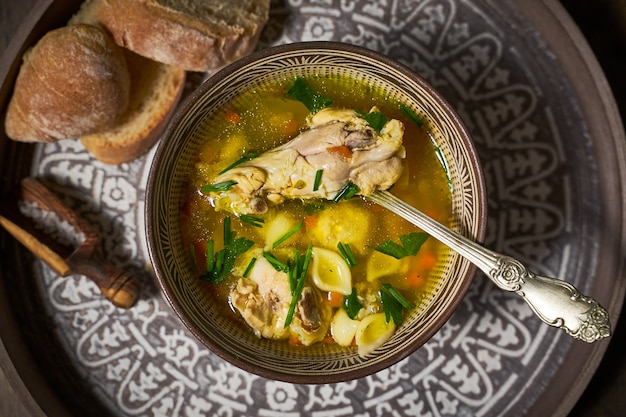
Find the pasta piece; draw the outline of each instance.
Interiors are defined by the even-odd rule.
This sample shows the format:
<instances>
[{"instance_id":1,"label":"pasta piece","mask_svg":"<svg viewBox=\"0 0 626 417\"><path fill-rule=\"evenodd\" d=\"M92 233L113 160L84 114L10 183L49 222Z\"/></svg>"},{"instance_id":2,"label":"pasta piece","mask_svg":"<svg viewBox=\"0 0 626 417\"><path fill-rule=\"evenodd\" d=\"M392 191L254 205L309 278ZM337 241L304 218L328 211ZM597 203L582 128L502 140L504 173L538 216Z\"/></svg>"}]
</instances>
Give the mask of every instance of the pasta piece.
<instances>
[{"instance_id":1,"label":"pasta piece","mask_svg":"<svg viewBox=\"0 0 626 417\"><path fill-rule=\"evenodd\" d=\"M366 356L384 344L394 334L396 327L392 320L387 324L384 312L366 316L359 324L355 334L355 339L358 349L358 353L361 357Z\"/></svg>"},{"instance_id":2,"label":"pasta piece","mask_svg":"<svg viewBox=\"0 0 626 417\"><path fill-rule=\"evenodd\" d=\"M410 266L410 258L406 257L401 259L397 259L393 257L374 250L367 259L366 270L366 275L368 282L373 282L383 277L395 274L404 274L408 273Z\"/></svg>"},{"instance_id":3,"label":"pasta piece","mask_svg":"<svg viewBox=\"0 0 626 417\"><path fill-rule=\"evenodd\" d=\"M323 291L329 291L338 292L345 295L350 295L352 288L352 277L350 269L348 265L345 261L337 252L322 248L314 247L312 253L311 275L316 286Z\"/></svg>"},{"instance_id":4,"label":"pasta piece","mask_svg":"<svg viewBox=\"0 0 626 417\"><path fill-rule=\"evenodd\" d=\"M355 336L358 327L361 321L351 319L343 308L340 308L335 314L331 323L331 333L336 343L342 346L350 346Z\"/></svg>"}]
</instances>

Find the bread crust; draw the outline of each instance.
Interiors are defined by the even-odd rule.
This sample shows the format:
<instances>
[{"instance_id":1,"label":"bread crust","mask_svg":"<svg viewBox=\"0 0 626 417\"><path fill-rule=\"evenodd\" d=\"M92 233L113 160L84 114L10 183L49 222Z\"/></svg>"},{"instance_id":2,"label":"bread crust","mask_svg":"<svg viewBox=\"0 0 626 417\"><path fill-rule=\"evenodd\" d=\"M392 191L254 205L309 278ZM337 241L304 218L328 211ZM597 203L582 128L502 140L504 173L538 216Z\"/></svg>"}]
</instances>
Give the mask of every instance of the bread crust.
<instances>
[{"instance_id":1,"label":"bread crust","mask_svg":"<svg viewBox=\"0 0 626 417\"><path fill-rule=\"evenodd\" d=\"M256 46L261 31L269 16L269 0L190 0L186 1L174 0L103 0L98 11L98 20L110 32L117 43L141 55L157 61L181 67L189 71L211 71L221 67L252 52Z\"/></svg>"},{"instance_id":2,"label":"bread crust","mask_svg":"<svg viewBox=\"0 0 626 417\"><path fill-rule=\"evenodd\" d=\"M48 142L69 138L74 138L97 131L111 125L127 108L129 100L130 78L122 52L109 35L101 29L90 25L75 25L50 31L33 47L25 53L16 81L13 94L8 106L5 124L6 135L15 140L29 142L39 141Z\"/></svg>"},{"instance_id":3,"label":"bread crust","mask_svg":"<svg viewBox=\"0 0 626 417\"><path fill-rule=\"evenodd\" d=\"M186 72L183 69L156 62L136 54L128 50L124 50L131 79L130 103L128 108L115 125L109 129L79 138L85 147L98 161L115 165L130 161L147 152L160 138L184 90Z\"/></svg>"}]
</instances>

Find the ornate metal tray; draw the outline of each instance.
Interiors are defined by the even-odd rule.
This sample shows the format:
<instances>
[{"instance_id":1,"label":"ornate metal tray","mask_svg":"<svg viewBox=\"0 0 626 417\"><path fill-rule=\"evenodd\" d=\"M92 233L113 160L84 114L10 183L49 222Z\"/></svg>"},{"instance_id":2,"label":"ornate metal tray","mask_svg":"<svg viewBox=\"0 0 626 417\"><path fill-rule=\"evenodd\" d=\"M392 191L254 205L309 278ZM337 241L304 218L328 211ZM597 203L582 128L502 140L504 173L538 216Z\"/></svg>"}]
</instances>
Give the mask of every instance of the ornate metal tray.
<instances>
[{"instance_id":1,"label":"ornate metal tray","mask_svg":"<svg viewBox=\"0 0 626 417\"><path fill-rule=\"evenodd\" d=\"M461 307L435 337L416 353L387 370L360 380L330 385L294 385L265 379L239 370L207 351L179 322L159 293L150 271L143 229L143 196L151 154L127 164L108 166L95 161L76 140L26 146L9 140L0 135L1 190L4 194L23 176L41 177L69 205L98 228L104 237L104 251L111 263L139 274L143 296L131 310L117 309L103 299L94 284L82 276L60 277L1 231L0 299L3 353L10 358L22 382L20 390L40 406L32 415L198 416L202 415L313 416L487 416L564 415L570 410L600 361L608 340L589 346L541 323L518 297L503 292L478 273ZM271 19L262 36L260 47L297 41L332 40L357 44L385 53L414 69L440 91L456 108L473 135L485 170L489 200L487 247L519 258L540 274L562 277L601 302L616 321L624 294L624 194L622 184L625 173L624 135L614 103L598 66L581 36L555 0L542 2L455 0L288 0L272 2ZM3 56L0 113L4 113L22 52L47 30L64 24L80 1L43 2Z\"/></svg>"}]
</instances>

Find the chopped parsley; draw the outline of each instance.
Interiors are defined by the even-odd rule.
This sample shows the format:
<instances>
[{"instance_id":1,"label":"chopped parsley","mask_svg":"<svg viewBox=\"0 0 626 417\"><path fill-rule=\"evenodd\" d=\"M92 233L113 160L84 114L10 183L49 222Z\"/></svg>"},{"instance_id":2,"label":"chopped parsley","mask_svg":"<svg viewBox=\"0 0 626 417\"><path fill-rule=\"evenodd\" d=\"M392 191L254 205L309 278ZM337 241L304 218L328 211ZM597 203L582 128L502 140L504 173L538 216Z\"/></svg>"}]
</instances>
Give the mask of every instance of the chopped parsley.
<instances>
[{"instance_id":1,"label":"chopped parsley","mask_svg":"<svg viewBox=\"0 0 626 417\"><path fill-rule=\"evenodd\" d=\"M410 309L414 307L401 293L390 284L388 283L383 283L382 286L391 295L405 308Z\"/></svg>"},{"instance_id":2,"label":"chopped parsley","mask_svg":"<svg viewBox=\"0 0 626 417\"><path fill-rule=\"evenodd\" d=\"M264 219L259 217L243 214L242 213L239 217L241 221L256 227L261 228L264 223Z\"/></svg>"},{"instance_id":3,"label":"chopped parsley","mask_svg":"<svg viewBox=\"0 0 626 417\"><path fill-rule=\"evenodd\" d=\"M343 199L347 200L352 197L360 191L359 187L355 184L350 181L348 181L338 192L336 196L333 198L333 202L337 203Z\"/></svg>"},{"instance_id":4,"label":"chopped parsley","mask_svg":"<svg viewBox=\"0 0 626 417\"><path fill-rule=\"evenodd\" d=\"M257 258L255 257L253 257L248 264L243 274L243 277L246 278L248 277L253 267L256 262Z\"/></svg>"},{"instance_id":5,"label":"chopped parsley","mask_svg":"<svg viewBox=\"0 0 626 417\"><path fill-rule=\"evenodd\" d=\"M436 143L433 137L431 135L431 140L434 146L435 154L443 169L445 174L447 183L449 188L452 193L453 190L453 185L451 180L449 167L442 150Z\"/></svg>"},{"instance_id":6,"label":"chopped parsley","mask_svg":"<svg viewBox=\"0 0 626 417\"><path fill-rule=\"evenodd\" d=\"M309 216L321 211L325 210L325 206L323 202L308 202L303 205L303 210L305 214Z\"/></svg>"},{"instance_id":7,"label":"chopped parsley","mask_svg":"<svg viewBox=\"0 0 626 417\"><path fill-rule=\"evenodd\" d=\"M324 108L333 104L333 100L314 91L308 86L302 78L296 78L295 83L287 90L287 96L303 103L311 113L315 113Z\"/></svg>"},{"instance_id":8,"label":"chopped parsley","mask_svg":"<svg viewBox=\"0 0 626 417\"><path fill-rule=\"evenodd\" d=\"M428 237L429 235L423 232L415 232L400 236L400 240L401 244L399 244L390 240L386 240L374 249L380 252L393 257L397 259L401 259L408 256L412 256L416 255L421 247Z\"/></svg>"},{"instance_id":9,"label":"chopped parsley","mask_svg":"<svg viewBox=\"0 0 626 417\"><path fill-rule=\"evenodd\" d=\"M424 126L425 122L423 118L415 113L409 106L403 104L399 107L402 112L416 127L421 128Z\"/></svg>"},{"instance_id":10,"label":"chopped parsley","mask_svg":"<svg viewBox=\"0 0 626 417\"><path fill-rule=\"evenodd\" d=\"M322 174L323 176L323 171L324 170L320 169L316 171L316 173L313 186L313 191L318 191L319 188L321 184Z\"/></svg>"},{"instance_id":11,"label":"chopped parsley","mask_svg":"<svg viewBox=\"0 0 626 417\"><path fill-rule=\"evenodd\" d=\"M237 184L237 181L233 180L228 180L207 186L205 186L201 187L201 191L204 193L229 191L233 186Z\"/></svg>"},{"instance_id":12,"label":"chopped parsley","mask_svg":"<svg viewBox=\"0 0 626 417\"><path fill-rule=\"evenodd\" d=\"M349 266L353 267L357 265L357 261L348 243L344 243L340 242L336 245L341 255Z\"/></svg>"},{"instance_id":13,"label":"chopped parsley","mask_svg":"<svg viewBox=\"0 0 626 417\"><path fill-rule=\"evenodd\" d=\"M294 284L292 288L292 298L285 322L284 327L285 329L291 324L297 303L299 300L304 287L305 282L308 269L312 255L312 244L310 242L304 255L299 255L296 250L292 265L293 272L289 275L293 278Z\"/></svg>"},{"instance_id":14,"label":"chopped parsley","mask_svg":"<svg viewBox=\"0 0 626 417\"><path fill-rule=\"evenodd\" d=\"M193 270L196 272L200 271L199 270L199 267L197 261L196 253L194 244L193 243L189 245L190 256Z\"/></svg>"},{"instance_id":15,"label":"chopped parsley","mask_svg":"<svg viewBox=\"0 0 626 417\"><path fill-rule=\"evenodd\" d=\"M284 242L299 230L302 228L304 222L302 221L301 221L276 240L272 245L272 249L274 249L278 246Z\"/></svg>"},{"instance_id":16,"label":"chopped parsley","mask_svg":"<svg viewBox=\"0 0 626 417\"><path fill-rule=\"evenodd\" d=\"M236 238L236 232L232 231L230 227L230 217L224 218L224 246L221 250L214 252L215 242L211 239L207 244L207 249L206 270L201 274L200 278L214 284L219 284L227 278L235 264L236 257L246 252L253 246L254 242L245 238Z\"/></svg>"},{"instance_id":17,"label":"chopped parsley","mask_svg":"<svg viewBox=\"0 0 626 417\"><path fill-rule=\"evenodd\" d=\"M403 317L403 309L408 309L413 308L413 305L393 287L389 284L383 283L382 288L379 292L385 315L386 321L388 323L392 320L397 325L401 324Z\"/></svg>"},{"instance_id":18,"label":"chopped parsley","mask_svg":"<svg viewBox=\"0 0 626 417\"><path fill-rule=\"evenodd\" d=\"M387 122L387 117L380 112L376 111L372 111L364 115L364 119L368 122L371 127L378 132L384 127Z\"/></svg>"},{"instance_id":19,"label":"chopped parsley","mask_svg":"<svg viewBox=\"0 0 626 417\"><path fill-rule=\"evenodd\" d=\"M358 299L355 286L353 287L350 295L344 296L343 303L343 307L349 317L354 320L357 316L359 312L363 307L363 306Z\"/></svg>"},{"instance_id":20,"label":"chopped parsley","mask_svg":"<svg viewBox=\"0 0 626 417\"><path fill-rule=\"evenodd\" d=\"M219 172L218 175L220 175L237 166L245 162L255 158L259 155L255 153L245 153L245 154L241 156L238 160L234 162Z\"/></svg>"},{"instance_id":21,"label":"chopped parsley","mask_svg":"<svg viewBox=\"0 0 626 417\"><path fill-rule=\"evenodd\" d=\"M281 261L277 258L270 252L266 251L263 252L263 257L273 266L276 271L283 272L288 272L290 268L288 264Z\"/></svg>"}]
</instances>

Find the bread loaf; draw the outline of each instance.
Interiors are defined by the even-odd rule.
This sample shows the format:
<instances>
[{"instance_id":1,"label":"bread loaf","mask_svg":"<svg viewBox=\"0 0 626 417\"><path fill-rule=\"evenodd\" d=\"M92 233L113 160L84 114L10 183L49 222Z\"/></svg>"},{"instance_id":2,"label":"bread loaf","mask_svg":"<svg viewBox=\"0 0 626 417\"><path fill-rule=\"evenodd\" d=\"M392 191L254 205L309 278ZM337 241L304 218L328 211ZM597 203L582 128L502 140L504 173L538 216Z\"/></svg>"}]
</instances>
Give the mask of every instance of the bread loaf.
<instances>
[{"instance_id":1,"label":"bread loaf","mask_svg":"<svg viewBox=\"0 0 626 417\"><path fill-rule=\"evenodd\" d=\"M8 106L5 123L6 135L15 140L30 142L37 141L51 142L57 140L82 136L110 126L127 108L129 101L130 78L122 51L102 29L87 25L75 25L54 30L46 34L35 46L25 53L16 81L13 94Z\"/></svg>"},{"instance_id":2,"label":"bread loaf","mask_svg":"<svg viewBox=\"0 0 626 417\"><path fill-rule=\"evenodd\" d=\"M157 61L181 67L190 71L208 71L217 69L252 52L256 46L261 31L267 21L269 13L269 0L105 0L99 9L98 14L99 21L112 35L117 43L141 55Z\"/></svg>"},{"instance_id":3,"label":"bread loaf","mask_svg":"<svg viewBox=\"0 0 626 417\"><path fill-rule=\"evenodd\" d=\"M182 93L185 79L185 71L180 68L155 62L126 50L126 58L131 78L130 104L127 110L112 128L79 138L86 149L99 161L109 164L119 164L136 158L144 153L158 141Z\"/></svg>"},{"instance_id":4,"label":"bread loaf","mask_svg":"<svg viewBox=\"0 0 626 417\"><path fill-rule=\"evenodd\" d=\"M122 47L130 76L130 102L128 107L115 124L106 129L80 138L83 145L99 161L109 164L118 164L132 160L144 153L159 139L182 93L185 81L185 71L181 68L160 63L138 55ZM78 13L70 19L69 24L86 23L99 26L98 11L104 2L103 0L89 0L83 4Z\"/></svg>"}]
</instances>

